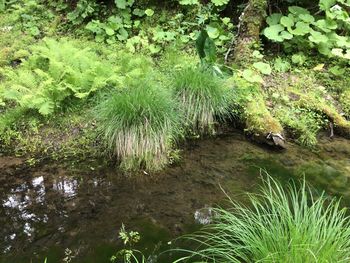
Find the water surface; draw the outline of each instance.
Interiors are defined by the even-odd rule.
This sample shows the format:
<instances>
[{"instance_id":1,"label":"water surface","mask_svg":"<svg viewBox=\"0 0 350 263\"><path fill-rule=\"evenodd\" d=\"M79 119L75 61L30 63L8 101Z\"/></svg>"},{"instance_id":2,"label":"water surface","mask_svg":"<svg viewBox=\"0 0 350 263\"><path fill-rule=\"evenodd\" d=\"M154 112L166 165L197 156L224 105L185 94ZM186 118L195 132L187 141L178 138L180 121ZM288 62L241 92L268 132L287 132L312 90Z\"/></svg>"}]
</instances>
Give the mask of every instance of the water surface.
<instances>
[{"instance_id":1,"label":"water surface","mask_svg":"<svg viewBox=\"0 0 350 263\"><path fill-rule=\"evenodd\" d=\"M326 189L328 194L344 197L343 205L347 206L350 199L350 150L349 141L341 138L329 139L325 137L320 139L318 151L311 151L293 144L288 144L288 149L284 151L270 149L247 141L244 136L238 133L229 135L194 141L185 146L180 162L156 174L143 173L129 177L124 176L114 168L93 160L85 162L73 167L67 164L48 162L32 168L26 165L23 159L11 157L0 157L0 251L0 262L44 262L44 258L48 256L48 263L61 262L64 257L64 249L69 248L75 257L72 262L109 262L109 258L121 245L117 234L123 222L127 229L139 231L142 237L140 247L147 254L151 254L156 247L167 248L167 242L180 235L198 228L195 218L196 212L222 202L225 198L222 188L232 197L243 202L245 201L244 191L255 192L260 182L260 170L265 169L272 175L282 181L304 177L318 189ZM167 259L162 259L161 263L166 263Z\"/></svg>"}]
</instances>

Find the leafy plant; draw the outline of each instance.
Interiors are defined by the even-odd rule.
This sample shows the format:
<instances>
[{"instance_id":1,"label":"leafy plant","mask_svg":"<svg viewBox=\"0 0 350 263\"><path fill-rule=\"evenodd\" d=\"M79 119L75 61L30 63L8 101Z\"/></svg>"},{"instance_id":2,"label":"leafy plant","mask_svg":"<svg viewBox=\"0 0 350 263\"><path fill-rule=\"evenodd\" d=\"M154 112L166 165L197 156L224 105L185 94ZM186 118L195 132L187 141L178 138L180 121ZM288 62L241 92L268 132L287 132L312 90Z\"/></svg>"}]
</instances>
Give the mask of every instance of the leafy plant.
<instances>
[{"instance_id":1,"label":"leafy plant","mask_svg":"<svg viewBox=\"0 0 350 263\"><path fill-rule=\"evenodd\" d=\"M54 17L53 13L48 10L44 5L35 0L28 0L30 1L25 1L17 3L17 2L11 5L11 10L16 17L17 15L17 19L21 26L21 30L28 33L33 36L38 36L42 33L44 25L43 25L45 20L52 20Z\"/></svg>"},{"instance_id":2,"label":"leafy plant","mask_svg":"<svg viewBox=\"0 0 350 263\"><path fill-rule=\"evenodd\" d=\"M1 85L0 92L0 98L4 101L15 102L16 105L24 109L31 109L36 110L41 114L46 116L65 108L65 103L73 99L82 99L86 98L92 93L108 85L114 73L109 63L100 59L95 53L86 48L80 49L74 42L66 40L57 41L52 39L45 39L43 43L33 47L33 52L27 61L24 61L16 71L10 68L4 71L5 80Z\"/></svg>"},{"instance_id":3,"label":"leafy plant","mask_svg":"<svg viewBox=\"0 0 350 263\"><path fill-rule=\"evenodd\" d=\"M157 170L165 166L168 162L168 158L167 154L178 137L180 130L180 117L176 109L176 103L172 98L171 94L167 90L163 89L155 82L146 78L139 78L130 80L125 82L125 89L118 91L114 91L110 94L108 99L102 102L99 106L96 113L99 123L100 131L109 152L121 161L121 167L126 170L130 170L142 168L149 170Z\"/></svg>"},{"instance_id":4,"label":"leafy plant","mask_svg":"<svg viewBox=\"0 0 350 263\"><path fill-rule=\"evenodd\" d=\"M110 261L113 262L118 262L118 260L122 260L123 263L145 263L146 259L142 252L133 248L139 241L140 240L140 236L138 232L133 231L127 232L123 223L122 226L119 232L119 236L120 238L123 242L124 246L127 246L127 248L122 249L117 252L116 254L111 257Z\"/></svg>"},{"instance_id":5,"label":"leafy plant","mask_svg":"<svg viewBox=\"0 0 350 263\"><path fill-rule=\"evenodd\" d=\"M283 43L286 50L293 48L299 49L306 48L316 48L320 54L330 57L337 57L348 60L350 59L350 39L348 35L350 27L348 8L350 7L348 2L341 0L319 0L320 13L313 15L307 9L296 6L292 6L288 7L289 13L285 15L274 13L266 19L268 26L264 30L264 35L269 39L275 42Z\"/></svg>"},{"instance_id":6,"label":"leafy plant","mask_svg":"<svg viewBox=\"0 0 350 263\"><path fill-rule=\"evenodd\" d=\"M278 107L276 111L277 118L287 127L291 130L292 136L296 138L298 143L306 147L313 148L317 143L317 135L322 128L325 127L325 122L320 114L308 110L303 108L290 108L284 109L286 108Z\"/></svg>"},{"instance_id":7,"label":"leafy plant","mask_svg":"<svg viewBox=\"0 0 350 263\"><path fill-rule=\"evenodd\" d=\"M182 262L189 259L194 259L201 262L294 262L338 262L347 261L350 256L350 219L345 210L340 208L339 200L326 198L324 194L317 198L312 194L311 189L306 186L304 181L300 186L291 183L285 188L269 176L263 183L260 194L254 195L249 193L250 206L240 204L230 198L230 207L226 209L220 208L213 209L213 223L207 226L197 234L184 237L200 245L197 251L181 250L189 252L190 256L184 257L174 262Z\"/></svg>"},{"instance_id":8,"label":"leafy plant","mask_svg":"<svg viewBox=\"0 0 350 263\"><path fill-rule=\"evenodd\" d=\"M182 5L199 5L200 3L200 1L198 0L181 0L178 2ZM211 3L216 6L221 6L225 5L229 3L229 0L210 0Z\"/></svg>"},{"instance_id":9,"label":"leafy plant","mask_svg":"<svg viewBox=\"0 0 350 263\"><path fill-rule=\"evenodd\" d=\"M94 17L97 16L100 11L101 7L101 5L97 4L96 1L88 0L79 0L76 5L75 9L67 14L67 18L69 22L70 22L74 25L80 25L85 21Z\"/></svg>"}]
</instances>

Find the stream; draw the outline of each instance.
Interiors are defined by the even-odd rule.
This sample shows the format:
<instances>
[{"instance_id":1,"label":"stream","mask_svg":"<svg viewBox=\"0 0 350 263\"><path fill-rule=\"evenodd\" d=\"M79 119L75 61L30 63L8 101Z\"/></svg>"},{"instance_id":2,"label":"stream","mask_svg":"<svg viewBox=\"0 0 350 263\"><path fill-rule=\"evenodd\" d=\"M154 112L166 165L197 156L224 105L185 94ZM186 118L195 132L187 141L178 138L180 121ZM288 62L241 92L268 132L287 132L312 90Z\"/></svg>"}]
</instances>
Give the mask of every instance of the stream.
<instances>
[{"instance_id":1,"label":"stream","mask_svg":"<svg viewBox=\"0 0 350 263\"><path fill-rule=\"evenodd\" d=\"M48 263L64 262L65 250L69 248L73 262L96 263L110 262L109 259L122 245L117 235L123 222L127 230L134 230L140 232L141 240L138 247L148 255L153 253L156 246L162 250L166 249L170 240L183 234L192 232L199 228L203 218L198 218L199 212L216 204L220 204L226 200L224 191L234 199L243 202L247 201L244 192L256 192L261 182L261 169L265 169L270 175L284 182L294 178L305 178L318 191L325 190L327 194L342 197L342 204L348 207L350 199L350 143L347 139L321 137L317 150L311 151L291 143L287 143L287 150L275 150L250 142L239 132L213 138L192 141L185 146L179 162L156 174L145 174L126 177L121 174L113 167L94 160L73 165L64 163L46 162L32 167L25 164L24 159L8 156L0 156L0 263L30 262L43 263L46 257ZM171 263L171 259L163 259L156 262Z\"/></svg>"}]
</instances>

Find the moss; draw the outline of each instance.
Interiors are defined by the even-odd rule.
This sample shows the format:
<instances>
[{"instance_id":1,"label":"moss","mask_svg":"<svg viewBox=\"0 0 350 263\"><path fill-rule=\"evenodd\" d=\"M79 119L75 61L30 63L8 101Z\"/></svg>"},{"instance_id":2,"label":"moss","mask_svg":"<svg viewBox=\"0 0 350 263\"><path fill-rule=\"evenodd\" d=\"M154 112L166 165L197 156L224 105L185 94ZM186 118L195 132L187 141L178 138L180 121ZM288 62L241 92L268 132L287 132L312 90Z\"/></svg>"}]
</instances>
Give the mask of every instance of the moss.
<instances>
[{"instance_id":1,"label":"moss","mask_svg":"<svg viewBox=\"0 0 350 263\"><path fill-rule=\"evenodd\" d=\"M1 147L2 152L35 159L43 159L47 158L57 160L69 160L78 161L90 157L98 157L100 151L96 143L96 134L94 122L87 114L83 115L82 112L88 109L59 116L52 120L48 119L43 121L34 116L23 113L21 119L16 118L16 124L9 126L3 130L0 136ZM15 110L11 115L16 114Z\"/></svg>"},{"instance_id":2,"label":"moss","mask_svg":"<svg viewBox=\"0 0 350 263\"><path fill-rule=\"evenodd\" d=\"M253 61L253 57L252 55L253 51L257 49L260 45L260 34L261 28L266 17L267 1L265 0L250 0L241 17L239 32L234 53L234 60L236 64L242 65L246 65Z\"/></svg>"},{"instance_id":3,"label":"moss","mask_svg":"<svg viewBox=\"0 0 350 263\"><path fill-rule=\"evenodd\" d=\"M16 24L17 25L15 16L6 14L0 14L0 66L11 65L12 61L19 59L18 54L16 56L15 53L19 50L27 50L30 45L35 42L34 38L22 32L15 28Z\"/></svg>"},{"instance_id":4,"label":"moss","mask_svg":"<svg viewBox=\"0 0 350 263\"><path fill-rule=\"evenodd\" d=\"M270 113L266 107L265 103L262 97L255 97L253 101L249 102L246 106L245 114L246 122L246 131L251 134L257 137L262 137L266 136L269 132L278 133L282 133L283 129L280 123Z\"/></svg>"},{"instance_id":5,"label":"moss","mask_svg":"<svg viewBox=\"0 0 350 263\"><path fill-rule=\"evenodd\" d=\"M340 95L339 100L339 101L341 105L346 117L349 118L350 118L350 90L346 90Z\"/></svg>"},{"instance_id":6,"label":"moss","mask_svg":"<svg viewBox=\"0 0 350 263\"><path fill-rule=\"evenodd\" d=\"M350 122L345 119L329 101L322 101L310 95L299 94L300 98L301 99L296 102L296 104L301 106L302 107L324 114L334 125L335 131L340 135L350 138Z\"/></svg>"}]
</instances>

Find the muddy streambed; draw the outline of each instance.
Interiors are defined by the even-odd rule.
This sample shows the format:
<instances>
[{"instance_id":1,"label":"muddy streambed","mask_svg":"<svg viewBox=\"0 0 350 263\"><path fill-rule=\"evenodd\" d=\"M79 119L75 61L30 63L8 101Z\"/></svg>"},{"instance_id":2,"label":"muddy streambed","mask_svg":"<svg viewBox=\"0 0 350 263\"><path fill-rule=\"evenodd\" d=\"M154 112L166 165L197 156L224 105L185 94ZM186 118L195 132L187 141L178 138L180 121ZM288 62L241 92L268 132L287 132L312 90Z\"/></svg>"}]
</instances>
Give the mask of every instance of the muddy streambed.
<instances>
[{"instance_id":1,"label":"muddy streambed","mask_svg":"<svg viewBox=\"0 0 350 263\"><path fill-rule=\"evenodd\" d=\"M47 163L31 168L24 164L22 159L4 156L0 157L0 262L8 263L41 262L47 257L48 263L63 262L66 247L74 258L71 262L109 262L109 258L121 245L117 234L123 222L127 229L139 231L141 235L140 249L151 255L155 248L166 249L168 241L184 233L194 231L199 226L194 216L197 210L222 202L225 198L221 187L234 198L245 201L244 191L256 191L260 182L260 169L265 169L273 176L284 181L294 178L305 178L314 185L316 189L326 189L328 194L342 196L344 206L350 205L350 142L341 138L329 139L325 137L320 139L319 149L314 152L289 143L287 151L276 151L249 142L239 132L221 137L191 142L182 153L182 161L157 174L139 176L133 179L122 176L112 168L94 161L82 163L76 166L54 163ZM157 262L166 263L170 260L164 258Z\"/></svg>"}]
</instances>

